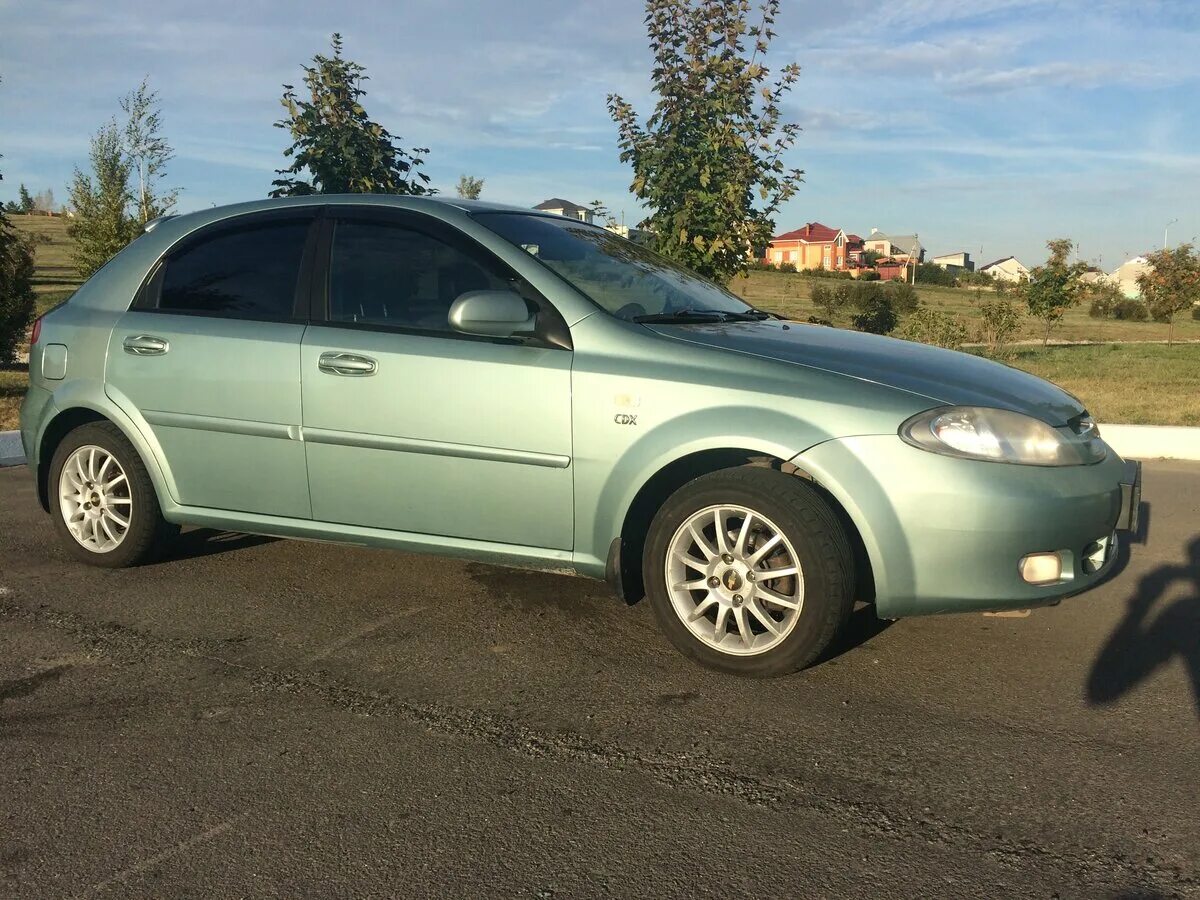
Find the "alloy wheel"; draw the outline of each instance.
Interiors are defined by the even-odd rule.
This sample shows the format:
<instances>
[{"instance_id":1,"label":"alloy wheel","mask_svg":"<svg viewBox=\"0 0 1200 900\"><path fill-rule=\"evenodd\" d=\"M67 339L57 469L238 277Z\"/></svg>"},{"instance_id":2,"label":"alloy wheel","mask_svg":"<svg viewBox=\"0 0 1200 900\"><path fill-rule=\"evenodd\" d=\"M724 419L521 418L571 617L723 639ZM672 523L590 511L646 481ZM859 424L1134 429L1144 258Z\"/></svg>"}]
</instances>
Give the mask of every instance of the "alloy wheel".
<instances>
[{"instance_id":1,"label":"alloy wheel","mask_svg":"<svg viewBox=\"0 0 1200 900\"><path fill-rule=\"evenodd\" d=\"M680 525L669 543L665 569L668 590L675 613L697 639L723 653L746 656L767 652L787 638L800 618L804 600L804 579L794 548L782 531L769 519L755 511L737 504L707 507L693 514Z\"/></svg>"},{"instance_id":2,"label":"alloy wheel","mask_svg":"<svg viewBox=\"0 0 1200 900\"><path fill-rule=\"evenodd\" d=\"M133 502L129 481L122 466L112 453L97 445L84 445L72 452L63 465L59 480L60 511L71 535L83 548L96 553L107 553L119 547L129 532Z\"/></svg>"}]
</instances>

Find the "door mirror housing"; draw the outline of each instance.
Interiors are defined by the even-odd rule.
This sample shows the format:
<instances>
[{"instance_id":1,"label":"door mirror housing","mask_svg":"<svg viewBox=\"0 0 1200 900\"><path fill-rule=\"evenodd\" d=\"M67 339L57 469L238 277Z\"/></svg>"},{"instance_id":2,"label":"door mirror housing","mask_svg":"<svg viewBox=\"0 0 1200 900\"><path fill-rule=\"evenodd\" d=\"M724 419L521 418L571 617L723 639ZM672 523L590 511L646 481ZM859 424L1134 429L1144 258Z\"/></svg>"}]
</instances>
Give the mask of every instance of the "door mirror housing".
<instances>
[{"instance_id":1,"label":"door mirror housing","mask_svg":"<svg viewBox=\"0 0 1200 900\"><path fill-rule=\"evenodd\" d=\"M535 330L535 317L530 314L525 300L519 295L511 291L481 290L463 293L453 302L448 315L448 323L453 330L468 334L495 337L511 337L521 335L532 335Z\"/></svg>"}]
</instances>

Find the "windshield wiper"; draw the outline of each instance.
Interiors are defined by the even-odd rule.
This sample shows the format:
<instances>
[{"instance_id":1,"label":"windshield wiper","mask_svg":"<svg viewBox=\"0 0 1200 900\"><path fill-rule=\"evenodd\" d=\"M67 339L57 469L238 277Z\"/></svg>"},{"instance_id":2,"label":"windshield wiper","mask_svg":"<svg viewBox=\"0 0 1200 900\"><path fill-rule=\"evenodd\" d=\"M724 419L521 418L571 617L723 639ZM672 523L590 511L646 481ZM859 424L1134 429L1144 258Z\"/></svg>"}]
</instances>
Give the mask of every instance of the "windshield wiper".
<instances>
[{"instance_id":1,"label":"windshield wiper","mask_svg":"<svg viewBox=\"0 0 1200 900\"><path fill-rule=\"evenodd\" d=\"M632 321L640 323L681 324L701 324L743 321L758 321L772 317L770 313L753 308L744 312L734 312L726 311L686 308L668 313L646 314L633 317Z\"/></svg>"},{"instance_id":2,"label":"windshield wiper","mask_svg":"<svg viewBox=\"0 0 1200 900\"><path fill-rule=\"evenodd\" d=\"M744 312L725 312L721 314L726 321L760 321L770 318L774 318L772 314L762 310L752 308Z\"/></svg>"},{"instance_id":3,"label":"windshield wiper","mask_svg":"<svg viewBox=\"0 0 1200 900\"><path fill-rule=\"evenodd\" d=\"M645 314L632 317L632 321L639 323L677 324L697 324L718 323L724 321L724 313L713 310L701 310L687 308L668 313Z\"/></svg>"}]
</instances>

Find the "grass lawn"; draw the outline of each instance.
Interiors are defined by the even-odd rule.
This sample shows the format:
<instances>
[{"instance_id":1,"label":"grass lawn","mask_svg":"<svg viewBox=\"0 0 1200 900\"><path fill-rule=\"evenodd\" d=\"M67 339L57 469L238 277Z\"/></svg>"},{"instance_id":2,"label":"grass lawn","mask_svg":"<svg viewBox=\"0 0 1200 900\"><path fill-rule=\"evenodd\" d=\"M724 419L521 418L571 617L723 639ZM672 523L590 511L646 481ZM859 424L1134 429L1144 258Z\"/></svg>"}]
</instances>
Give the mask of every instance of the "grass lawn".
<instances>
[{"instance_id":1,"label":"grass lawn","mask_svg":"<svg viewBox=\"0 0 1200 900\"><path fill-rule=\"evenodd\" d=\"M11 430L18 428L18 416L20 404L28 386L28 376L25 366L18 367L0 367L0 431Z\"/></svg>"},{"instance_id":2,"label":"grass lawn","mask_svg":"<svg viewBox=\"0 0 1200 900\"><path fill-rule=\"evenodd\" d=\"M9 220L18 230L35 235L38 239L35 249L35 290L41 293L75 289L81 282L73 260L74 243L67 233L69 220L60 216L46 216L9 214Z\"/></svg>"},{"instance_id":3,"label":"grass lawn","mask_svg":"<svg viewBox=\"0 0 1200 900\"><path fill-rule=\"evenodd\" d=\"M1200 344L1166 345L1110 344L1014 348L1008 363L1059 385L1080 398L1096 420L1102 423L1200 426Z\"/></svg>"},{"instance_id":4,"label":"grass lawn","mask_svg":"<svg viewBox=\"0 0 1200 900\"><path fill-rule=\"evenodd\" d=\"M819 283L837 285L835 280L813 278L797 274L762 271L751 271L745 275L734 278L730 284L731 290L752 304L803 321L817 312L811 301L812 286ZM1167 340L1168 325L1152 322L1134 322L1091 318L1083 307L1070 310L1051 334L1051 340L1082 341L1146 341ZM981 300L991 299L994 295L992 291L918 284L917 289L922 301L928 305L941 307L962 317L972 330L978 319L977 306ZM1200 340L1200 323L1184 313L1176 317L1174 338L1179 341ZM1042 339L1040 320L1026 318L1018 339Z\"/></svg>"}]
</instances>

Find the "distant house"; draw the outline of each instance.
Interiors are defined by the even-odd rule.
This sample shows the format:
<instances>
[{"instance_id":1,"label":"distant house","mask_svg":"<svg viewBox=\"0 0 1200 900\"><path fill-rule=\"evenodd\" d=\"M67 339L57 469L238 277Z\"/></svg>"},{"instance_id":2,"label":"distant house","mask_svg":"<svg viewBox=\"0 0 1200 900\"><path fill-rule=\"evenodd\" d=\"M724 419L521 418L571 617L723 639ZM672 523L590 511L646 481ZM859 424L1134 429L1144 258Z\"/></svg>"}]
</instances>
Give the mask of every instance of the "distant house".
<instances>
[{"instance_id":1,"label":"distant house","mask_svg":"<svg viewBox=\"0 0 1200 900\"><path fill-rule=\"evenodd\" d=\"M863 266L862 257L864 249L864 243L863 238L855 234L846 234L846 256L848 268L858 268Z\"/></svg>"},{"instance_id":2,"label":"distant house","mask_svg":"<svg viewBox=\"0 0 1200 900\"><path fill-rule=\"evenodd\" d=\"M1029 269L1013 256L1009 256L989 263L978 270L982 273L990 274L996 280L1014 283L1029 279Z\"/></svg>"},{"instance_id":3,"label":"distant house","mask_svg":"<svg viewBox=\"0 0 1200 900\"><path fill-rule=\"evenodd\" d=\"M763 260L776 266L787 263L794 265L799 270L811 269L844 270L850 267L850 250L848 238L845 232L813 221L798 229L781 234L771 239ZM861 246L854 252L861 255Z\"/></svg>"},{"instance_id":4,"label":"distant house","mask_svg":"<svg viewBox=\"0 0 1200 900\"><path fill-rule=\"evenodd\" d=\"M956 252L932 257L929 262L945 270L953 272L963 271L974 272L975 264L971 261L969 252Z\"/></svg>"},{"instance_id":5,"label":"distant house","mask_svg":"<svg viewBox=\"0 0 1200 900\"><path fill-rule=\"evenodd\" d=\"M563 216L592 224L594 219L593 210L588 207L582 206L560 198L551 198L537 205L534 209Z\"/></svg>"},{"instance_id":6,"label":"distant house","mask_svg":"<svg viewBox=\"0 0 1200 900\"><path fill-rule=\"evenodd\" d=\"M888 235L873 227L870 234L864 240L864 249L875 253L882 257L888 257L907 261L914 259L918 262L924 262L925 256L925 249L920 243L916 234L896 235Z\"/></svg>"},{"instance_id":7,"label":"distant house","mask_svg":"<svg viewBox=\"0 0 1200 900\"><path fill-rule=\"evenodd\" d=\"M1108 276L1108 280L1119 288L1127 297L1136 299L1141 297L1141 289L1137 282L1138 276L1152 269L1145 256L1137 256L1127 261L1117 268Z\"/></svg>"},{"instance_id":8,"label":"distant house","mask_svg":"<svg viewBox=\"0 0 1200 900\"><path fill-rule=\"evenodd\" d=\"M905 259L897 259L890 257L885 257L876 261L875 270L882 281L899 280L907 280L909 271L909 261Z\"/></svg>"}]
</instances>

